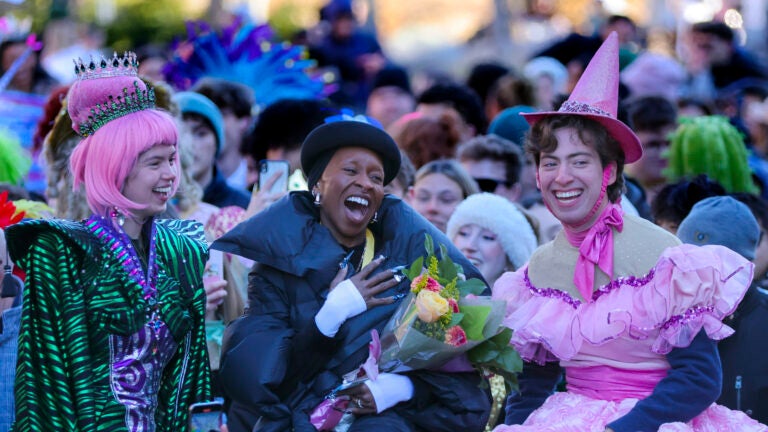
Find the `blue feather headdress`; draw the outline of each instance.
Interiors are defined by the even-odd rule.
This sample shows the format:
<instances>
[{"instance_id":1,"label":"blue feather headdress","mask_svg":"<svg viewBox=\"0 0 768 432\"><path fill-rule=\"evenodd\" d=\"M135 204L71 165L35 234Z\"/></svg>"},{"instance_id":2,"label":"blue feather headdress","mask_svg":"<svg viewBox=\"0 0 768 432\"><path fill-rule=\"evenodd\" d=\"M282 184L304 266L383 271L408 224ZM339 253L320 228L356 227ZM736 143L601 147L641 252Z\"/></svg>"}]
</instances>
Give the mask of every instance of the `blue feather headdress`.
<instances>
[{"instance_id":1,"label":"blue feather headdress","mask_svg":"<svg viewBox=\"0 0 768 432\"><path fill-rule=\"evenodd\" d=\"M243 84L253 89L257 105L262 108L280 99L322 99L335 91L336 87L332 82L332 78L315 71L315 61L309 59L305 47L275 40L273 32L268 25L255 26L237 21L219 32L213 31L206 22L191 22L187 24L187 40L180 43L175 47L173 59L165 66L163 71L167 81L179 90L186 90L203 77L219 78Z\"/></svg>"}]
</instances>

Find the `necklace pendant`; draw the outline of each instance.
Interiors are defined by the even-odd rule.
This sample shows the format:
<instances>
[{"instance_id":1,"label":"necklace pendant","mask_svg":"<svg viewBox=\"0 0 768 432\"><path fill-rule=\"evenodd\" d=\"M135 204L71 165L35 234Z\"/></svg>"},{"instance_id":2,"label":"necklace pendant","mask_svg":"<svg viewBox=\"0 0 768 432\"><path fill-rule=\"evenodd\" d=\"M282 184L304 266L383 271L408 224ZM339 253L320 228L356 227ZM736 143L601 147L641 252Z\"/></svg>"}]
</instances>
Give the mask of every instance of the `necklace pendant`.
<instances>
[{"instance_id":1,"label":"necklace pendant","mask_svg":"<svg viewBox=\"0 0 768 432\"><path fill-rule=\"evenodd\" d=\"M151 310L151 314L149 316L149 320L147 324L153 331L157 338L157 333L160 329L163 324L161 316L159 309L162 302L158 302L154 297L148 300L151 306L148 310Z\"/></svg>"},{"instance_id":2,"label":"necklace pendant","mask_svg":"<svg viewBox=\"0 0 768 432\"><path fill-rule=\"evenodd\" d=\"M153 310L148 323L147 324L155 333L159 331L159 330L162 325L162 321L159 314L156 310Z\"/></svg>"}]
</instances>

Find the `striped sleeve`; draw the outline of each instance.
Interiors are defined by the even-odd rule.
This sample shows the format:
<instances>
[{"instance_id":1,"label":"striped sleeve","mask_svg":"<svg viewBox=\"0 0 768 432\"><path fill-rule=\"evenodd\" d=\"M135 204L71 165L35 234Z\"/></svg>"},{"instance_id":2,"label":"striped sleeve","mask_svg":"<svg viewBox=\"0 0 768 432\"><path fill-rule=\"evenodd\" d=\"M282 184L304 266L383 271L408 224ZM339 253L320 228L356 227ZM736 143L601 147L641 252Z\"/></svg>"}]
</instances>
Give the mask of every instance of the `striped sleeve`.
<instances>
[{"instance_id":1,"label":"striped sleeve","mask_svg":"<svg viewBox=\"0 0 768 432\"><path fill-rule=\"evenodd\" d=\"M160 253L173 278L179 282L181 290L188 292L191 301L182 315L190 320L190 324L184 335L178 335L179 346L177 354L166 368L169 379L164 382L159 395L160 406L157 418L157 430L183 430L187 428L189 405L210 399L210 371L205 332L205 292L203 287L202 276L208 253L201 224L190 221L164 220L161 224L169 229L158 229L162 247ZM165 317L169 321L176 319L187 319L170 315ZM172 322L170 327L176 327Z\"/></svg>"},{"instance_id":2,"label":"striped sleeve","mask_svg":"<svg viewBox=\"0 0 768 432\"><path fill-rule=\"evenodd\" d=\"M92 375L83 292L76 288L75 256L62 238L51 231L39 234L28 250L25 265L27 276L24 295L22 319L19 338L15 397L16 401L16 422L13 430L18 432L53 430L82 431L93 430L95 426L92 420L95 416L93 399L88 384Z\"/></svg>"}]
</instances>

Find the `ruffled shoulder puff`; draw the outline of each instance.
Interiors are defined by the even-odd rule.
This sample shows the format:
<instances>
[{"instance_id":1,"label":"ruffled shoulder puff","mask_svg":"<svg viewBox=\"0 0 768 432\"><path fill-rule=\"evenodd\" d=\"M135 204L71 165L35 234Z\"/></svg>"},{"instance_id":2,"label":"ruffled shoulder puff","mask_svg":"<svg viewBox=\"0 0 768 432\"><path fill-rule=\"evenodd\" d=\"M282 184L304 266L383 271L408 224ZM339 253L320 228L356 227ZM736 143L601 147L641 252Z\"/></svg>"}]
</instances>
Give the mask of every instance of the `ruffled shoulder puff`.
<instances>
[{"instance_id":1,"label":"ruffled shoulder puff","mask_svg":"<svg viewBox=\"0 0 768 432\"><path fill-rule=\"evenodd\" d=\"M643 340L654 338L650 349L657 354L668 354L674 347L687 347L702 328L712 340L720 340L732 334L733 330L721 322L723 318L733 313L749 287L753 276L753 264L725 247L680 245L667 248L661 255L654 267L645 275L616 278L595 291L591 302L585 302L564 291L555 288L534 286L529 279L527 266L515 272L503 275L494 285L492 297L507 300L507 312L504 324L515 331L511 341L524 359L540 363L557 360L571 360L580 350L583 343L598 345L620 338Z\"/></svg>"}]
</instances>

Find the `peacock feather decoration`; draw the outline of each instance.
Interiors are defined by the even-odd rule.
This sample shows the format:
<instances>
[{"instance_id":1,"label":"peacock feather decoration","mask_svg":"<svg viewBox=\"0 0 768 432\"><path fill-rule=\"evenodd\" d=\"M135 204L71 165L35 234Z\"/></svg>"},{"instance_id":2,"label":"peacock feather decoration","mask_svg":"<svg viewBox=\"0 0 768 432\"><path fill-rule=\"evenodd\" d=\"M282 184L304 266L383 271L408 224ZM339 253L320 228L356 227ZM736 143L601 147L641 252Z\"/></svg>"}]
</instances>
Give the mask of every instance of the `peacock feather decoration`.
<instances>
[{"instance_id":1,"label":"peacock feather decoration","mask_svg":"<svg viewBox=\"0 0 768 432\"><path fill-rule=\"evenodd\" d=\"M671 144L666 154L668 165L664 174L671 183L687 177L692 177L699 174L705 174L718 182L730 193L739 192L758 193L758 189L752 178L752 171L748 164L748 152L741 134L724 116L702 116L691 118L681 118L680 124L671 137Z\"/></svg>"},{"instance_id":2,"label":"peacock feather decoration","mask_svg":"<svg viewBox=\"0 0 768 432\"><path fill-rule=\"evenodd\" d=\"M272 29L267 25L243 24L241 19L216 33L206 22L187 22L187 39L176 44L173 58L165 66L163 71L167 81L179 90L187 90L203 77L219 78L244 84L253 90L257 105L262 108L280 99L321 99L336 91L332 76L316 71L316 62L308 58L307 47L276 40Z\"/></svg>"}]
</instances>

